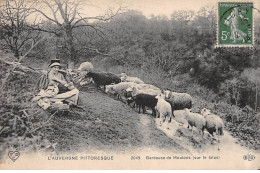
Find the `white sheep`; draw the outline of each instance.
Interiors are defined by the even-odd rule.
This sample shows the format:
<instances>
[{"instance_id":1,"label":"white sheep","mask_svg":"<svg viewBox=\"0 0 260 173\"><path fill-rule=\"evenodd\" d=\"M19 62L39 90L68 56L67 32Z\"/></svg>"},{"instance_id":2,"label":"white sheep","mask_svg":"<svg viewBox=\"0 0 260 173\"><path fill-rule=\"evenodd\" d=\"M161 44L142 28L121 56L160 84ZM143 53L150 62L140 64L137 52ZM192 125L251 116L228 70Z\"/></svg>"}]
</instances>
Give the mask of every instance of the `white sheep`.
<instances>
[{"instance_id":1,"label":"white sheep","mask_svg":"<svg viewBox=\"0 0 260 173\"><path fill-rule=\"evenodd\" d=\"M224 134L224 124L222 119L218 116L214 114L212 114L210 110L205 108L203 108L202 110L201 108L201 113L205 118L206 122L206 126L205 127L210 134L214 137L213 133L216 132L216 134L218 137L218 143L219 141L219 136L225 135Z\"/></svg>"},{"instance_id":2,"label":"white sheep","mask_svg":"<svg viewBox=\"0 0 260 173\"><path fill-rule=\"evenodd\" d=\"M112 93L110 94L117 95L118 97L118 99L122 99L122 95L124 95L128 92L126 90L131 87L133 87L137 84L136 83L130 82L122 82L120 83L111 85L107 85L106 88L105 92L108 93Z\"/></svg>"},{"instance_id":3,"label":"white sheep","mask_svg":"<svg viewBox=\"0 0 260 173\"><path fill-rule=\"evenodd\" d=\"M194 126L198 129L200 134L201 134L202 131L202 138L204 134L204 130L206 123L205 119L201 114L195 113L190 112L190 110L186 108L184 109L185 111L185 118L188 122L188 129L190 125L191 126L192 134L193 136L193 126Z\"/></svg>"},{"instance_id":4,"label":"white sheep","mask_svg":"<svg viewBox=\"0 0 260 173\"><path fill-rule=\"evenodd\" d=\"M160 90L150 89L137 89L137 87L135 86L133 87L132 88L132 97L133 97L139 94L148 94L154 96L156 96L162 93L161 92Z\"/></svg>"},{"instance_id":5,"label":"white sheep","mask_svg":"<svg viewBox=\"0 0 260 173\"><path fill-rule=\"evenodd\" d=\"M140 78L136 77L131 77L126 75L126 73L123 73L119 74L119 76L120 77L122 82L133 82L139 84L144 84L144 83Z\"/></svg>"},{"instance_id":6,"label":"white sheep","mask_svg":"<svg viewBox=\"0 0 260 173\"><path fill-rule=\"evenodd\" d=\"M138 84L137 87L137 89L140 89L138 90L143 89L152 89L157 90L161 92L161 89L153 85L149 84Z\"/></svg>"},{"instance_id":7,"label":"white sheep","mask_svg":"<svg viewBox=\"0 0 260 173\"><path fill-rule=\"evenodd\" d=\"M161 90L157 87L153 85L149 84L138 84L135 86L137 90L150 89L157 90L161 92ZM130 87L126 90L130 92L133 91L133 87Z\"/></svg>"},{"instance_id":8,"label":"white sheep","mask_svg":"<svg viewBox=\"0 0 260 173\"><path fill-rule=\"evenodd\" d=\"M132 86L126 89L126 94L127 92L129 96L132 97L137 95L138 94L147 94L155 96L161 93L161 91L158 87L148 84L137 84L134 86ZM134 88L135 86L135 90Z\"/></svg>"},{"instance_id":9,"label":"white sheep","mask_svg":"<svg viewBox=\"0 0 260 173\"><path fill-rule=\"evenodd\" d=\"M107 85L105 92L108 93L116 94L114 93L119 91L128 89L129 87L133 87L137 84L133 82L122 82L120 83L111 85Z\"/></svg>"},{"instance_id":10,"label":"white sheep","mask_svg":"<svg viewBox=\"0 0 260 173\"><path fill-rule=\"evenodd\" d=\"M120 78L123 83L124 78L127 76L126 73L119 73L121 74L116 74L119 78L120 76Z\"/></svg>"},{"instance_id":11,"label":"white sheep","mask_svg":"<svg viewBox=\"0 0 260 173\"><path fill-rule=\"evenodd\" d=\"M78 71L83 71L92 72L93 71L93 67L92 63L88 62L85 62L81 63L78 69Z\"/></svg>"},{"instance_id":12,"label":"white sheep","mask_svg":"<svg viewBox=\"0 0 260 173\"><path fill-rule=\"evenodd\" d=\"M127 82L133 82L139 84L144 84L144 83L140 78L136 77L133 77L127 76L123 78L123 81L121 78L122 81Z\"/></svg>"},{"instance_id":13,"label":"white sheep","mask_svg":"<svg viewBox=\"0 0 260 173\"><path fill-rule=\"evenodd\" d=\"M168 116L168 122L171 122L171 120L173 117L171 106L167 101L165 101L161 93L154 98L158 99L157 103L155 107L155 109L157 112L157 118L160 118L160 125L162 125L162 124L166 119Z\"/></svg>"}]
</instances>

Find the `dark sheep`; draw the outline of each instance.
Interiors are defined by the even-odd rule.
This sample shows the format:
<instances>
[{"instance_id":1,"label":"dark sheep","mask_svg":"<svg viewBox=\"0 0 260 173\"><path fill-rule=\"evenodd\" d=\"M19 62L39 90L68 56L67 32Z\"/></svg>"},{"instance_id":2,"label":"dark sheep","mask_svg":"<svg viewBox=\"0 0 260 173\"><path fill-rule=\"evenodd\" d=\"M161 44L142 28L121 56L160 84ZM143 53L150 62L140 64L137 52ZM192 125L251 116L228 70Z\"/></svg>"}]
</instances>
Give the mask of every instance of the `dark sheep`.
<instances>
[{"instance_id":1,"label":"dark sheep","mask_svg":"<svg viewBox=\"0 0 260 173\"><path fill-rule=\"evenodd\" d=\"M146 94L139 94L134 97L133 98L132 100L128 100L128 105L129 103L134 101L137 107L138 109L139 107L139 112L140 114L140 110L141 106L143 110L143 113L145 113L145 106L146 106L152 109L152 115L156 117L156 113L155 106L157 105L158 99L155 98L155 96L153 96Z\"/></svg>"},{"instance_id":2,"label":"dark sheep","mask_svg":"<svg viewBox=\"0 0 260 173\"><path fill-rule=\"evenodd\" d=\"M91 77L96 84L98 86L102 85L104 86L104 90L106 89L106 85L109 85L113 83L116 84L121 82L121 81L120 77L119 77L112 73L100 72L91 72L87 73L86 77Z\"/></svg>"}]
</instances>

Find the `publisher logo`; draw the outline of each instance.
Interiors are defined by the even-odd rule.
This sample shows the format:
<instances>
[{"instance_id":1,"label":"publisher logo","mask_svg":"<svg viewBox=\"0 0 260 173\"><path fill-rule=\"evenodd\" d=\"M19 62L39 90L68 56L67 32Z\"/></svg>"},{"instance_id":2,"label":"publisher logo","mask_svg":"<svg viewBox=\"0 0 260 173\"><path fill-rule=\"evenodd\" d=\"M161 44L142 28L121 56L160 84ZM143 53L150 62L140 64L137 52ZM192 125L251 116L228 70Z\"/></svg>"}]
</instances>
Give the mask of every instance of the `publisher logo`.
<instances>
[{"instance_id":1,"label":"publisher logo","mask_svg":"<svg viewBox=\"0 0 260 173\"><path fill-rule=\"evenodd\" d=\"M244 155L243 158L244 160L253 161L255 158L255 156L251 154L246 154L248 155Z\"/></svg>"},{"instance_id":2,"label":"publisher logo","mask_svg":"<svg viewBox=\"0 0 260 173\"><path fill-rule=\"evenodd\" d=\"M19 158L20 154L18 151L9 151L8 154L9 158L14 162Z\"/></svg>"}]
</instances>

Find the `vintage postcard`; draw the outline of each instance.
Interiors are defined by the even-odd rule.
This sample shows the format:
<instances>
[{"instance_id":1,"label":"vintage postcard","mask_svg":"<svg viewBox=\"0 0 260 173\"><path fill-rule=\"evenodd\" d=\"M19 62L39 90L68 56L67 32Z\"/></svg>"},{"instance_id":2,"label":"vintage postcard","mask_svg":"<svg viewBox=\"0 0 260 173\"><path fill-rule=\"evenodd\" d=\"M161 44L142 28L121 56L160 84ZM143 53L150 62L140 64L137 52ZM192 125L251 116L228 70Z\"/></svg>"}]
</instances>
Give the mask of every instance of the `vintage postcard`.
<instances>
[{"instance_id":1,"label":"vintage postcard","mask_svg":"<svg viewBox=\"0 0 260 173\"><path fill-rule=\"evenodd\" d=\"M43 170L57 169L68 170L195 170L212 169L217 170L260 170L260 18L260 1L252 0L134 0L0 0L0 77L1 81L0 100L0 170L32 169Z\"/></svg>"}]
</instances>

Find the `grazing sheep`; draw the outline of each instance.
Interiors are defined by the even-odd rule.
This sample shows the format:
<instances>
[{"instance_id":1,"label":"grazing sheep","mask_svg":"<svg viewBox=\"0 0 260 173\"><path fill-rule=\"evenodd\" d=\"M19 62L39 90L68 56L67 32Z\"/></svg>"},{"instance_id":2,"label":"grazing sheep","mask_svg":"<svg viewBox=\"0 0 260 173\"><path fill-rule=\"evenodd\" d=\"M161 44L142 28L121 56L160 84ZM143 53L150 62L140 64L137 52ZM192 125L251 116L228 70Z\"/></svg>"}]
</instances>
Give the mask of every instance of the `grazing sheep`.
<instances>
[{"instance_id":1,"label":"grazing sheep","mask_svg":"<svg viewBox=\"0 0 260 173\"><path fill-rule=\"evenodd\" d=\"M152 89L161 91L161 89L153 85L149 84L139 84L136 86L138 90L143 89Z\"/></svg>"},{"instance_id":2,"label":"grazing sheep","mask_svg":"<svg viewBox=\"0 0 260 173\"><path fill-rule=\"evenodd\" d=\"M120 76L121 81L123 81L123 79L127 76L126 73L119 73L121 74L116 74L119 78Z\"/></svg>"},{"instance_id":3,"label":"grazing sheep","mask_svg":"<svg viewBox=\"0 0 260 173\"><path fill-rule=\"evenodd\" d=\"M98 72L91 72L87 73L86 77L91 77L96 84L98 86L103 85L104 87L104 92L106 88L106 85L109 85L113 83L116 84L121 82L121 79L119 77L112 73Z\"/></svg>"},{"instance_id":4,"label":"grazing sheep","mask_svg":"<svg viewBox=\"0 0 260 173\"><path fill-rule=\"evenodd\" d=\"M164 90L165 100L167 101L173 106L171 107L175 109L173 110L183 110L185 108L191 109L192 105L192 98L189 94L185 93L182 93L172 92L168 90L166 90L165 92Z\"/></svg>"},{"instance_id":5,"label":"grazing sheep","mask_svg":"<svg viewBox=\"0 0 260 173\"><path fill-rule=\"evenodd\" d=\"M106 86L106 90L105 91L106 93L110 93L118 96L118 100L120 98L123 93L125 93L127 88L131 87L136 85L136 83L130 82L122 82L117 84L111 85Z\"/></svg>"},{"instance_id":6,"label":"grazing sheep","mask_svg":"<svg viewBox=\"0 0 260 173\"><path fill-rule=\"evenodd\" d=\"M126 73L122 73L117 75L121 78L122 83L123 82L133 82L139 84L143 84L144 83L140 78L136 77L131 77L126 75Z\"/></svg>"},{"instance_id":7,"label":"grazing sheep","mask_svg":"<svg viewBox=\"0 0 260 173\"><path fill-rule=\"evenodd\" d=\"M108 93L115 94L117 91L129 89L127 88L132 87L136 85L135 83L131 82L121 82L117 84L108 85L106 88L106 91L104 92Z\"/></svg>"},{"instance_id":8,"label":"grazing sheep","mask_svg":"<svg viewBox=\"0 0 260 173\"><path fill-rule=\"evenodd\" d=\"M83 71L92 72L93 71L93 67L92 63L88 62L85 62L81 63L78 69L78 71Z\"/></svg>"},{"instance_id":9,"label":"grazing sheep","mask_svg":"<svg viewBox=\"0 0 260 173\"><path fill-rule=\"evenodd\" d=\"M157 90L161 92L161 90L157 87L153 85L147 84L138 84L132 87L130 87L125 91L132 92L133 91L133 87L134 87L138 90L150 89Z\"/></svg>"},{"instance_id":10,"label":"grazing sheep","mask_svg":"<svg viewBox=\"0 0 260 173\"><path fill-rule=\"evenodd\" d=\"M160 94L155 97L157 99L158 99L157 103L155 107L155 110L156 108L158 115L157 113L157 118L158 118L162 119L160 121L160 125L162 125L162 124L168 116L168 122L171 122L171 120L173 117L171 106L168 102L166 102L161 94Z\"/></svg>"},{"instance_id":11,"label":"grazing sheep","mask_svg":"<svg viewBox=\"0 0 260 173\"><path fill-rule=\"evenodd\" d=\"M205 119L201 114L195 113L190 112L190 110L186 108L184 109L185 111L185 118L188 122L188 129L190 125L192 130L192 136L193 134L193 126L194 126L198 129L200 134L201 134L202 131L202 138L204 134L204 130L206 123Z\"/></svg>"},{"instance_id":12,"label":"grazing sheep","mask_svg":"<svg viewBox=\"0 0 260 173\"><path fill-rule=\"evenodd\" d=\"M205 108L204 107L201 111L201 113L205 118L206 122L206 126L205 127L210 134L214 137L213 133L214 133L215 131L219 138L219 134L220 136L224 135L224 125L223 121L220 117L216 115L211 113L211 111ZM219 143L219 139L218 137L218 141Z\"/></svg>"},{"instance_id":13,"label":"grazing sheep","mask_svg":"<svg viewBox=\"0 0 260 173\"><path fill-rule=\"evenodd\" d=\"M121 80L125 82L133 82L139 84L144 84L144 83L140 78L136 77L124 76L126 77L121 77Z\"/></svg>"},{"instance_id":14,"label":"grazing sheep","mask_svg":"<svg viewBox=\"0 0 260 173\"><path fill-rule=\"evenodd\" d=\"M152 109L152 115L156 117L156 112L155 107L157 103L158 99L155 98L155 96L153 96L146 94L139 94L137 95L131 99L134 99L131 101L135 101L135 103L139 109L138 113L139 112L140 114L140 110L141 106L143 110L143 113L145 113L145 106L146 106ZM129 105L129 102L128 103Z\"/></svg>"},{"instance_id":15,"label":"grazing sheep","mask_svg":"<svg viewBox=\"0 0 260 173\"><path fill-rule=\"evenodd\" d=\"M132 91L132 95L133 97L139 94L148 94L154 96L156 96L162 93L161 92L160 90L148 89L143 89L139 90L135 87L133 87Z\"/></svg>"}]
</instances>

